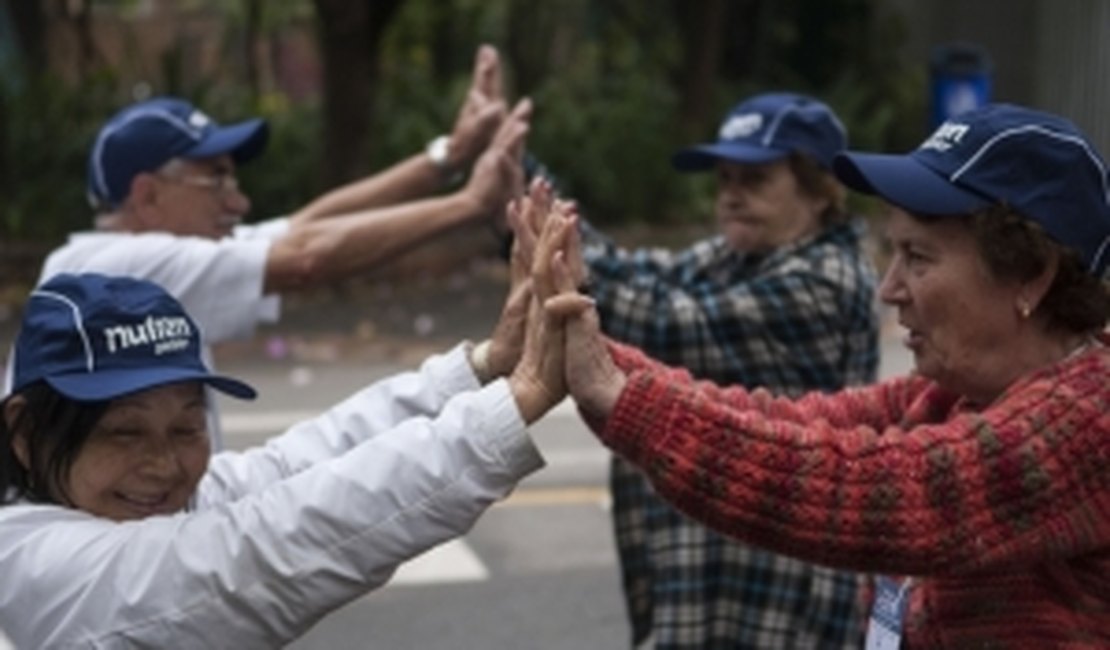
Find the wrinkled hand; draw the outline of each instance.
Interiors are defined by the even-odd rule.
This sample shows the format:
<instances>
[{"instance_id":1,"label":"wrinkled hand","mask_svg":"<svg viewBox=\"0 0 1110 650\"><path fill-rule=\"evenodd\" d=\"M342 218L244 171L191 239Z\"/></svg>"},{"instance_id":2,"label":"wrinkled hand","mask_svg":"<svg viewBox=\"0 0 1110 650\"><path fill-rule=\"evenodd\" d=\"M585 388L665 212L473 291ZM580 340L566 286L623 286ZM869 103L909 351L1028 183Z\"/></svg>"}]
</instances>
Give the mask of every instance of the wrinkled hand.
<instances>
[{"instance_id":1,"label":"wrinkled hand","mask_svg":"<svg viewBox=\"0 0 1110 650\"><path fill-rule=\"evenodd\" d=\"M556 213L567 219L573 219L574 227L562 235L563 240L560 246L564 248L571 267L571 275L576 287L583 287L588 277L588 269L581 254L581 236L577 227L578 221L577 206L575 202L555 198L555 191L550 181L541 177L534 177L529 187L529 202L521 213L522 219L516 226L511 226L513 233L513 255L520 255L530 272L534 261L536 248L549 214ZM541 296L541 302L549 296Z\"/></svg>"},{"instance_id":2,"label":"wrinkled hand","mask_svg":"<svg viewBox=\"0 0 1110 650\"><path fill-rule=\"evenodd\" d=\"M450 145L447 163L448 168L455 171L466 170L488 146L506 115L507 107L502 88L502 71L498 51L490 45L482 45L476 52L470 87L457 115L450 137Z\"/></svg>"},{"instance_id":3,"label":"wrinkled hand","mask_svg":"<svg viewBox=\"0 0 1110 650\"><path fill-rule=\"evenodd\" d=\"M507 214L510 219L509 225L513 233L513 243L512 254L519 257L520 266L516 268L522 271L530 278L537 243L547 216L557 203L551 183L545 179L537 177L529 185L526 199L518 205L519 215Z\"/></svg>"},{"instance_id":4,"label":"wrinkled hand","mask_svg":"<svg viewBox=\"0 0 1110 650\"><path fill-rule=\"evenodd\" d=\"M550 185L537 181L532 183L526 196L510 201L507 210L508 222L514 233L514 242L510 258L510 286L508 296L490 340L488 355L488 371L492 377L508 375L517 364L521 357L533 294L531 276L534 245L538 237L537 223L551 207L552 197Z\"/></svg>"},{"instance_id":5,"label":"wrinkled hand","mask_svg":"<svg viewBox=\"0 0 1110 650\"><path fill-rule=\"evenodd\" d=\"M563 322L556 313L545 310L537 299L533 299L526 331L522 356L509 380L515 398L525 420L531 422L561 401L567 394L565 375ZM533 291L537 290L536 279L545 280L550 278L549 274L541 276L536 273L536 265L549 258L558 247L562 245L571 230L575 227L573 217L553 210L545 219L540 236L535 245L532 279Z\"/></svg>"},{"instance_id":6,"label":"wrinkled hand","mask_svg":"<svg viewBox=\"0 0 1110 650\"><path fill-rule=\"evenodd\" d=\"M525 142L532 110L532 102L526 98L517 103L513 110L502 122L489 146L476 162L471 176L463 190L475 203L480 213L496 216L510 200L522 195L524 187L522 161Z\"/></svg>"},{"instance_id":7,"label":"wrinkled hand","mask_svg":"<svg viewBox=\"0 0 1110 650\"><path fill-rule=\"evenodd\" d=\"M564 347L562 353L565 387L581 409L591 417L606 418L610 414L628 379L611 359L600 329L600 321L593 300L578 293L579 280L575 277L574 264L567 261L569 255L581 255L576 249L578 233L574 215L560 214L557 209L550 218L551 226L546 225L536 250L533 266L533 284L537 301L544 305L544 322L562 326Z\"/></svg>"}]
</instances>

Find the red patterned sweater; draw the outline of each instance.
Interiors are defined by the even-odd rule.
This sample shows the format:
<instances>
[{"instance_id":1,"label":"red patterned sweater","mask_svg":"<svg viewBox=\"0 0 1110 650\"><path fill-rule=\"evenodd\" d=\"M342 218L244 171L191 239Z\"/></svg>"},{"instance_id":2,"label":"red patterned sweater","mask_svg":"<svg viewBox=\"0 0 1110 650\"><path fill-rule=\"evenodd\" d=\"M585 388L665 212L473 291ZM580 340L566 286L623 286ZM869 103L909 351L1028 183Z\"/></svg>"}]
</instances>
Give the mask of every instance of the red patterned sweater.
<instances>
[{"instance_id":1,"label":"red patterned sweater","mask_svg":"<svg viewBox=\"0 0 1110 650\"><path fill-rule=\"evenodd\" d=\"M904 635L903 648L1110 648L1110 351L1106 337L1086 352L1018 380L987 409L977 410L925 378L909 377L830 395L812 394L794 401L693 380L686 372L661 365L629 347L611 343L611 353L630 379L608 421L594 428L607 445L644 469L661 495L688 514L739 539L816 562L868 572L915 576Z\"/></svg>"}]
</instances>

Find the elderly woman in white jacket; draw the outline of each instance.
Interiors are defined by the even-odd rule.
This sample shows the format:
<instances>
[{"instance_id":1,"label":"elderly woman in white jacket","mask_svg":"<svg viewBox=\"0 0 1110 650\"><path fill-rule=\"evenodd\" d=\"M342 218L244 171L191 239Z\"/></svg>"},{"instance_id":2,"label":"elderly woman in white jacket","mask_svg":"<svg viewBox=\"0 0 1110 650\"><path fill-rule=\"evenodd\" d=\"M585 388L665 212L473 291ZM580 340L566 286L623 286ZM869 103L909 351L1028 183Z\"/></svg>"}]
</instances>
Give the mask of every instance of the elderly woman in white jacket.
<instances>
[{"instance_id":1,"label":"elderly woman in white jacket","mask_svg":"<svg viewBox=\"0 0 1110 650\"><path fill-rule=\"evenodd\" d=\"M490 347L462 345L426 361L418 370L380 381L256 449L209 455L203 385L245 399L255 392L240 381L210 373L200 358L197 328L174 298L147 281L87 274L58 276L30 295L16 348L14 391L3 403L0 447L0 624L18 648L87 647L274 648L300 636L325 614L385 583L400 563L469 529L480 514L543 463L525 428L565 396L560 367L545 376L508 374L519 355L530 295L525 283L516 282Z\"/></svg>"}]
</instances>

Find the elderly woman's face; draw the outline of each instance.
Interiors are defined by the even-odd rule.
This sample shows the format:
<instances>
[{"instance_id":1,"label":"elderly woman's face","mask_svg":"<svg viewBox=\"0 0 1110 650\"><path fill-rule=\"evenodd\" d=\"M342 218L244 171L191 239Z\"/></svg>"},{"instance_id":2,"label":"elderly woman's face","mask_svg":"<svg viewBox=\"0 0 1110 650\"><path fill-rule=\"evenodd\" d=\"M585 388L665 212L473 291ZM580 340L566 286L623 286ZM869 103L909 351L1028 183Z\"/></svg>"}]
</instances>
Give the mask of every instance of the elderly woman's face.
<instances>
[{"instance_id":1,"label":"elderly woman's face","mask_svg":"<svg viewBox=\"0 0 1110 650\"><path fill-rule=\"evenodd\" d=\"M74 506L95 515L121 521L177 512L183 509L194 492L207 467L210 450L206 426L206 409L203 389L198 382L183 382L150 389L115 400L95 427L71 467L67 482L68 494Z\"/></svg>"},{"instance_id":2,"label":"elderly woman's face","mask_svg":"<svg viewBox=\"0 0 1110 650\"><path fill-rule=\"evenodd\" d=\"M733 249L746 253L762 253L786 245L816 231L820 226L820 215L828 206L828 200L810 197L802 190L788 161L784 159L766 164L743 164L722 161L717 167L718 189L715 211L720 231Z\"/></svg>"},{"instance_id":3,"label":"elderly woman's face","mask_svg":"<svg viewBox=\"0 0 1110 650\"><path fill-rule=\"evenodd\" d=\"M997 281L989 271L967 226L958 219L916 220L901 210L893 209L887 231L893 250L893 257L880 289L881 300L897 308L899 323L908 330L905 343L913 354L918 372L951 389L973 398L992 399L1010 378L1007 367L1014 355L1014 344L1020 323L1015 307L1021 287L1017 283Z\"/></svg>"}]
</instances>

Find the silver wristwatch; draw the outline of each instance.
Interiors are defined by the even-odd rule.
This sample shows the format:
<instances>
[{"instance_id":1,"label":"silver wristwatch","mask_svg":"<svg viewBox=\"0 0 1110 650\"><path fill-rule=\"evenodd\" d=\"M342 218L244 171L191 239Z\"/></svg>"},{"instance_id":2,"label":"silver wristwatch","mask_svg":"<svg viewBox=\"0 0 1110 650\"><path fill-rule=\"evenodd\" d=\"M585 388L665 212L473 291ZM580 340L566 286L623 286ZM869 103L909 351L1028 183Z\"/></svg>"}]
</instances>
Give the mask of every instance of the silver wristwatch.
<instances>
[{"instance_id":1,"label":"silver wristwatch","mask_svg":"<svg viewBox=\"0 0 1110 650\"><path fill-rule=\"evenodd\" d=\"M434 165L441 170L446 171L448 162L450 139L447 135L441 135L428 142L425 151L427 156Z\"/></svg>"}]
</instances>

